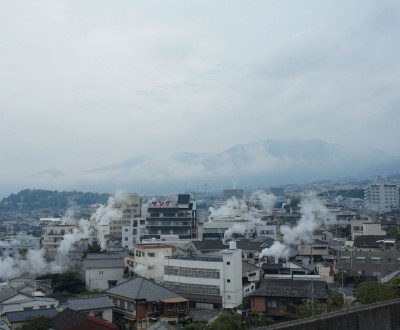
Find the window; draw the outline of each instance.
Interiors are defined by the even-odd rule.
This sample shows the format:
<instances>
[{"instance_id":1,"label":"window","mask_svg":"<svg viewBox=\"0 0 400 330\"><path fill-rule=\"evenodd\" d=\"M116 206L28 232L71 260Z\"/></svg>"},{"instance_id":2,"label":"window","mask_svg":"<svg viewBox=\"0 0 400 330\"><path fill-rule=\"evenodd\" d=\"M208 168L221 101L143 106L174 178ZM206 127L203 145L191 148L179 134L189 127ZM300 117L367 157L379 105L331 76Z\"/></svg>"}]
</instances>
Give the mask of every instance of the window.
<instances>
[{"instance_id":1,"label":"window","mask_svg":"<svg viewBox=\"0 0 400 330\"><path fill-rule=\"evenodd\" d=\"M276 300L267 300L267 307L271 308L275 308L277 307L277 303Z\"/></svg>"},{"instance_id":2,"label":"window","mask_svg":"<svg viewBox=\"0 0 400 330\"><path fill-rule=\"evenodd\" d=\"M228 260L227 265L230 265L230 262Z\"/></svg>"},{"instance_id":3,"label":"window","mask_svg":"<svg viewBox=\"0 0 400 330\"><path fill-rule=\"evenodd\" d=\"M342 263L350 263L351 259L350 260L350 256L342 256L341 259Z\"/></svg>"},{"instance_id":4,"label":"window","mask_svg":"<svg viewBox=\"0 0 400 330\"><path fill-rule=\"evenodd\" d=\"M148 252L148 257L155 257L155 253L153 252Z\"/></svg>"},{"instance_id":5,"label":"window","mask_svg":"<svg viewBox=\"0 0 400 330\"><path fill-rule=\"evenodd\" d=\"M227 279L227 282L230 283L232 281L229 279Z\"/></svg>"},{"instance_id":6,"label":"window","mask_svg":"<svg viewBox=\"0 0 400 330\"><path fill-rule=\"evenodd\" d=\"M393 264L394 262L394 258L388 258L388 262L389 264Z\"/></svg>"},{"instance_id":7,"label":"window","mask_svg":"<svg viewBox=\"0 0 400 330\"><path fill-rule=\"evenodd\" d=\"M356 262L359 263L365 263L365 257L359 256L357 257L356 258Z\"/></svg>"},{"instance_id":8,"label":"window","mask_svg":"<svg viewBox=\"0 0 400 330\"><path fill-rule=\"evenodd\" d=\"M381 262L381 258L379 257L371 257L371 263L374 264L380 264Z\"/></svg>"},{"instance_id":9,"label":"window","mask_svg":"<svg viewBox=\"0 0 400 330\"><path fill-rule=\"evenodd\" d=\"M103 318L103 312L101 311L95 311L93 314L93 316L99 318Z\"/></svg>"}]
</instances>

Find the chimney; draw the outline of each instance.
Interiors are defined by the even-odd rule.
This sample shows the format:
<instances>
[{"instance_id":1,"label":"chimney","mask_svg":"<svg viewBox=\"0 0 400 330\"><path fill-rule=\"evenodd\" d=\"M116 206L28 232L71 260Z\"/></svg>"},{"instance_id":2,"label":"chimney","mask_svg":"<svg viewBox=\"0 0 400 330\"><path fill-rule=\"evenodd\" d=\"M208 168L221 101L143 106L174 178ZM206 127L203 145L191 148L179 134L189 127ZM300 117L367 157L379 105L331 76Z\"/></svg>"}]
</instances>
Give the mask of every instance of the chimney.
<instances>
[{"instance_id":1,"label":"chimney","mask_svg":"<svg viewBox=\"0 0 400 330\"><path fill-rule=\"evenodd\" d=\"M236 249L237 248L236 245L236 241L230 241L229 244L229 249Z\"/></svg>"}]
</instances>

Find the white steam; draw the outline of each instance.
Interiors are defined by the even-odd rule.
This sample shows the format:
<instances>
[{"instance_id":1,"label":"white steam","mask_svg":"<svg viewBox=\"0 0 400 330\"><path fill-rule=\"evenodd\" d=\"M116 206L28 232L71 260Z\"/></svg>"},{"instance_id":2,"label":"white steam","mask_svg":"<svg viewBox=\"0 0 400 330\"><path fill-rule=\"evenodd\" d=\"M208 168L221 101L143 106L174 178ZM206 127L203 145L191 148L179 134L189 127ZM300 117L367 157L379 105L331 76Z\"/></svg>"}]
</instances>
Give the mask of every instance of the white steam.
<instances>
[{"instance_id":1,"label":"white steam","mask_svg":"<svg viewBox=\"0 0 400 330\"><path fill-rule=\"evenodd\" d=\"M298 223L293 227L285 226L281 226L281 231L283 238L284 243L289 245L292 244L309 243L312 241L312 237L313 233L319 224L319 222L323 222L330 214L328 210L318 198L314 195L309 194L301 203L301 210L300 208L301 217Z\"/></svg>"},{"instance_id":2,"label":"white steam","mask_svg":"<svg viewBox=\"0 0 400 330\"><path fill-rule=\"evenodd\" d=\"M235 223L232 227L225 231L224 236L224 240L223 238L224 243L225 243L232 238L234 234L244 235L246 231L246 227L243 224L239 223Z\"/></svg>"},{"instance_id":3,"label":"white steam","mask_svg":"<svg viewBox=\"0 0 400 330\"><path fill-rule=\"evenodd\" d=\"M151 279L158 280L162 280L164 273L164 266L163 264L165 255L163 254L165 253L157 253L155 257L146 259L146 265L139 263L135 266L134 271L137 274L148 279L153 278Z\"/></svg>"},{"instance_id":4,"label":"white steam","mask_svg":"<svg viewBox=\"0 0 400 330\"><path fill-rule=\"evenodd\" d=\"M44 257L44 250L29 250L24 257L18 254L12 257L10 256L0 257L0 278L5 279L19 277L24 274L33 275L41 275L50 272L60 272L63 268L61 264L57 261L51 262L47 262Z\"/></svg>"},{"instance_id":5,"label":"white steam","mask_svg":"<svg viewBox=\"0 0 400 330\"><path fill-rule=\"evenodd\" d=\"M314 231L315 231L320 223L330 216L328 209L323 204L315 195L309 194L302 202L300 211L301 217L298 223L294 227L284 226L280 228L283 238L283 244L277 241L269 248L264 249L260 254L260 259L264 256L272 256L276 258L288 258L290 250L289 246L304 243L306 244L311 242Z\"/></svg>"},{"instance_id":6,"label":"white steam","mask_svg":"<svg viewBox=\"0 0 400 330\"><path fill-rule=\"evenodd\" d=\"M69 224L73 224L77 226L72 232L64 235L58 249L59 255L55 260L50 262L45 259L45 250L30 250L23 256L16 252L13 256L3 254L0 258L0 278L6 279L21 276L26 274L31 275L38 275L45 274L49 272L61 272L69 265L61 259L73 250L75 244L81 240L89 238L94 230L100 225L108 225L111 221L116 220L122 217L122 212L121 208L127 200L126 194L120 193L114 197L110 197L107 203L99 207L90 220L82 219L78 220L74 219L74 209L69 209L63 217L61 223L65 225ZM12 243L18 243L18 239ZM10 243L6 243L10 246Z\"/></svg>"},{"instance_id":7,"label":"white steam","mask_svg":"<svg viewBox=\"0 0 400 330\"><path fill-rule=\"evenodd\" d=\"M259 260L266 256L271 256L275 258L283 258L287 259L289 256L290 248L284 244L280 243L279 241L275 241L271 247L263 249L259 256Z\"/></svg>"},{"instance_id":8,"label":"white steam","mask_svg":"<svg viewBox=\"0 0 400 330\"><path fill-rule=\"evenodd\" d=\"M239 200L234 197L228 199L224 204L217 208L211 207L209 209L210 214L209 219L211 221L216 218L225 217L231 217L233 218L243 213L244 212L248 211L248 208L244 200Z\"/></svg>"},{"instance_id":9,"label":"white steam","mask_svg":"<svg viewBox=\"0 0 400 330\"><path fill-rule=\"evenodd\" d=\"M76 243L84 239L88 239L89 238L92 231L92 228L90 227L90 223L88 220L82 219L80 221L79 219L78 227L74 228L72 232L73 233L68 233L63 236L63 239L60 244L58 250L59 253L63 255L67 255L71 250L73 250L75 243Z\"/></svg>"},{"instance_id":10,"label":"white steam","mask_svg":"<svg viewBox=\"0 0 400 330\"><path fill-rule=\"evenodd\" d=\"M260 206L261 206L262 211L266 212L272 210L275 204L277 199L275 195L271 194L267 194L264 190L258 190L253 192L250 198L253 203L255 203Z\"/></svg>"}]
</instances>

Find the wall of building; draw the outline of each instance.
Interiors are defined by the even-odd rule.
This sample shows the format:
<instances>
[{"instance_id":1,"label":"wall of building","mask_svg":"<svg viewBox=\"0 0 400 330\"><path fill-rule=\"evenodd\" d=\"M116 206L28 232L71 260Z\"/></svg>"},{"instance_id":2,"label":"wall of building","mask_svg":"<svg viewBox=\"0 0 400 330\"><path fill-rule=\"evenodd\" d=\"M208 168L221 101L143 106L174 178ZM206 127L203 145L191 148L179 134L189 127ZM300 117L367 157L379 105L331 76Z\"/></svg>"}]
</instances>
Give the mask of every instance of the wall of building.
<instances>
[{"instance_id":1,"label":"wall of building","mask_svg":"<svg viewBox=\"0 0 400 330\"><path fill-rule=\"evenodd\" d=\"M324 314L320 316L277 324L272 326L256 328L257 330L266 329L299 330L318 330L322 329L327 330L358 330L375 329L400 330L400 313L398 312L400 309L400 299L399 299L378 303L347 310Z\"/></svg>"},{"instance_id":2,"label":"wall of building","mask_svg":"<svg viewBox=\"0 0 400 330\"><path fill-rule=\"evenodd\" d=\"M91 291L94 290L98 290L102 291L109 288L109 280L114 281L119 280L123 278L124 270L123 268L91 268L85 270L85 274L86 288Z\"/></svg>"}]
</instances>

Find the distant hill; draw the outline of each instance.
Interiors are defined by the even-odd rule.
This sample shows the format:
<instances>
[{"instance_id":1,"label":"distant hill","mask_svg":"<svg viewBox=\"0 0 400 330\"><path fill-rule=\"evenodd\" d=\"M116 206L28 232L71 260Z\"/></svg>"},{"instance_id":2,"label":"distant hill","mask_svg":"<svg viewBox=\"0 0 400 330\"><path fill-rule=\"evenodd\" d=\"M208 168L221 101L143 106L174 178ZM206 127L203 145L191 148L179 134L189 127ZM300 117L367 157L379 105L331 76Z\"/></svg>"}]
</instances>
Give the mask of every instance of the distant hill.
<instances>
[{"instance_id":1,"label":"distant hill","mask_svg":"<svg viewBox=\"0 0 400 330\"><path fill-rule=\"evenodd\" d=\"M217 154L184 152L175 154L165 158L161 158L146 156L137 156L117 164L109 165L86 171L87 175L102 179L107 188L117 184L121 186L151 187L177 189L183 190L187 183L189 188L195 190L204 187L205 182L210 187L226 188L236 183L242 187L248 187L311 182L321 180L331 180L372 175L384 175L400 171L400 158L386 154L378 150L368 150L352 149L345 146L329 143L319 140L309 140L288 139L284 140L266 140L248 144L236 145Z\"/></svg>"},{"instance_id":2,"label":"distant hill","mask_svg":"<svg viewBox=\"0 0 400 330\"><path fill-rule=\"evenodd\" d=\"M7 197L2 199L0 203L0 211L26 211L44 208L51 209L65 209L74 205L83 206L89 206L96 203L105 203L110 195L108 194L101 194L89 192L79 192L75 191L69 192L62 191L62 192L57 191L34 189L25 189L16 194L12 194Z\"/></svg>"}]
</instances>

